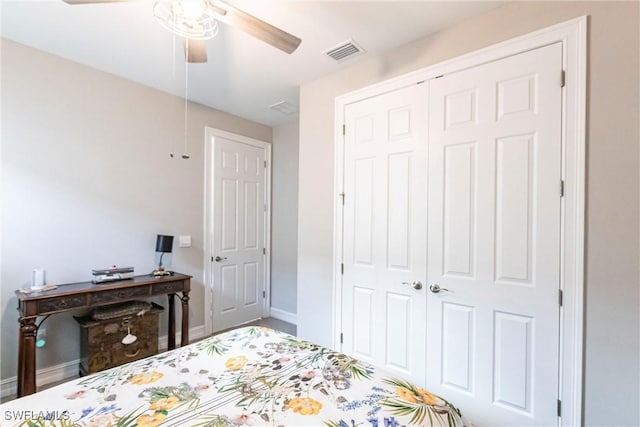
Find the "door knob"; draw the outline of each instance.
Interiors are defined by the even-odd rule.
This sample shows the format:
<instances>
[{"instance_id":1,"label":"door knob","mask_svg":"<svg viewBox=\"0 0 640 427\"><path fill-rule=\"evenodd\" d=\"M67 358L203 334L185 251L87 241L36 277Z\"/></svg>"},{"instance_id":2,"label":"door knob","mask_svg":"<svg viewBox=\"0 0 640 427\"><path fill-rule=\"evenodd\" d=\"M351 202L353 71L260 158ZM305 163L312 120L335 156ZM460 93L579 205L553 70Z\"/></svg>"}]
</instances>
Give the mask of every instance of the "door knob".
<instances>
[{"instance_id":1,"label":"door knob","mask_svg":"<svg viewBox=\"0 0 640 427\"><path fill-rule=\"evenodd\" d=\"M227 259L227 257L223 257L217 256L213 259L217 262L220 262Z\"/></svg>"},{"instance_id":2,"label":"door knob","mask_svg":"<svg viewBox=\"0 0 640 427\"><path fill-rule=\"evenodd\" d=\"M400 282L403 284L408 286L412 286L414 289L418 290L422 289L423 284L419 281L415 281L411 283L411 284L407 282Z\"/></svg>"},{"instance_id":3,"label":"door knob","mask_svg":"<svg viewBox=\"0 0 640 427\"><path fill-rule=\"evenodd\" d=\"M447 291L449 290L445 288L441 288L438 284L431 284L429 287L430 291L433 293L438 293L443 291Z\"/></svg>"}]
</instances>

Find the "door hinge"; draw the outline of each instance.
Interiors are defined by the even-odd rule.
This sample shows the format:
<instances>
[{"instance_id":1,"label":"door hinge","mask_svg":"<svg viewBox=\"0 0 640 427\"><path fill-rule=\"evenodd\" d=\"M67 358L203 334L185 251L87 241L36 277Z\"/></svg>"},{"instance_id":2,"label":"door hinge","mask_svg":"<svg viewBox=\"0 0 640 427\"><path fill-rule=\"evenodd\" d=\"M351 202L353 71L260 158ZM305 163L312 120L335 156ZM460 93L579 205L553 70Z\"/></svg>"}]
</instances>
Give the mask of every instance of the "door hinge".
<instances>
[{"instance_id":1,"label":"door hinge","mask_svg":"<svg viewBox=\"0 0 640 427\"><path fill-rule=\"evenodd\" d=\"M344 137L346 134L346 126L344 123L342 126L342 133Z\"/></svg>"},{"instance_id":2,"label":"door hinge","mask_svg":"<svg viewBox=\"0 0 640 427\"><path fill-rule=\"evenodd\" d=\"M346 196L345 193L340 193L339 196L340 196L342 200L342 204L344 207L345 201Z\"/></svg>"},{"instance_id":3,"label":"door hinge","mask_svg":"<svg viewBox=\"0 0 640 427\"><path fill-rule=\"evenodd\" d=\"M342 262L341 267L341 275L344 275L344 265Z\"/></svg>"},{"instance_id":4,"label":"door hinge","mask_svg":"<svg viewBox=\"0 0 640 427\"><path fill-rule=\"evenodd\" d=\"M343 334L341 331L340 336L340 343L343 344Z\"/></svg>"},{"instance_id":5,"label":"door hinge","mask_svg":"<svg viewBox=\"0 0 640 427\"><path fill-rule=\"evenodd\" d=\"M212 255L211 257L211 262L215 261L214 260L214 258Z\"/></svg>"},{"instance_id":6,"label":"door hinge","mask_svg":"<svg viewBox=\"0 0 640 427\"><path fill-rule=\"evenodd\" d=\"M263 248L263 255L266 255L266 248Z\"/></svg>"},{"instance_id":7,"label":"door hinge","mask_svg":"<svg viewBox=\"0 0 640 427\"><path fill-rule=\"evenodd\" d=\"M263 290L262 295L264 300L265 297L266 299L266 291Z\"/></svg>"},{"instance_id":8,"label":"door hinge","mask_svg":"<svg viewBox=\"0 0 640 427\"><path fill-rule=\"evenodd\" d=\"M559 306L562 307L563 305L563 291L561 290L559 290Z\"/></svg>"},{"instance_id":9,"label":"door hinge","mask_svg":"<svg viewBox=\"0 0 640 427\"><path fill-rule=\"evenodd\" d=\"M561 180L560 185L560 197L564 197L565 191L565 185L564 180Z\"/></svg>"},{"instance_id":10,"label":"door hinge","mask_svg":"<svg viewBox=\"0 0 640 427\"><path fill-rule=\"evenodd\" d=\"M557 402L557 416L560 417L561 417L561 404L562 406L561 400L558 399Z\"/></svg>"},{"instance_id":11,"label":"door hinge","mask_svg":"<svg viewBox=\"0 0 640 427\"><path fill-rule=\"evenodd\" d=\"M560 87L565 87L566 83L566 74L565 70L562 70L561 72Z\"/></svg>"}]
</instances>

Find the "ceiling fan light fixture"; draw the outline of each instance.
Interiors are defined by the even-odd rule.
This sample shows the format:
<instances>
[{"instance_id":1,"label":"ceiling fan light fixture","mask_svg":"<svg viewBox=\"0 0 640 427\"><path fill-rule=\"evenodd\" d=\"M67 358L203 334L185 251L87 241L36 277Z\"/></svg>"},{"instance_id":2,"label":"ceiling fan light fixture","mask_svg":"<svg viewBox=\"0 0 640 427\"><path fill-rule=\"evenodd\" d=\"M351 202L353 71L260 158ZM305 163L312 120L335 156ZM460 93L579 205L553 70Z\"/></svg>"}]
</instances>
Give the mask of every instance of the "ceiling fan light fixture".
<instances>
[{"instance_id":1,"label":"ceiling fan light fixture","mask_svg":"<svg viewBox=\"0 0 640 427\"><path fill-rule=\"evenodd\" d=\"M206 0L156 0L153 7L153 13L160 25L171 32L179 36L191 39L204 40L212 38L216 36L218 32L218 24L215 18L216 13L210 6Z\"/></svg>"}]
</instances>

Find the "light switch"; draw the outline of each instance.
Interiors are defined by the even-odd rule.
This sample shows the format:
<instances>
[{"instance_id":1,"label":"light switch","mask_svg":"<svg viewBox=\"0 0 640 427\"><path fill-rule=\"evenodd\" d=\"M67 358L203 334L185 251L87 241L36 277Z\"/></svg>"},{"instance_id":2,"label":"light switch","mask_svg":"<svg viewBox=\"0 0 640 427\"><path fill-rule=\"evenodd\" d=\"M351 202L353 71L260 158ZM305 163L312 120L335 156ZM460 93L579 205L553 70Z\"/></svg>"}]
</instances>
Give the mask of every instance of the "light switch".
<instances>
[{"instance_id":1,"label":"light switch","mask_svg":"<svg viewBox=\"0 0 640 427\"><path fill-rule=\"evenodd\" d=\"M187 236L179 236L179 247L191 247L191 236L189 235L185 235Z\"/></svg>"}]
</instances>

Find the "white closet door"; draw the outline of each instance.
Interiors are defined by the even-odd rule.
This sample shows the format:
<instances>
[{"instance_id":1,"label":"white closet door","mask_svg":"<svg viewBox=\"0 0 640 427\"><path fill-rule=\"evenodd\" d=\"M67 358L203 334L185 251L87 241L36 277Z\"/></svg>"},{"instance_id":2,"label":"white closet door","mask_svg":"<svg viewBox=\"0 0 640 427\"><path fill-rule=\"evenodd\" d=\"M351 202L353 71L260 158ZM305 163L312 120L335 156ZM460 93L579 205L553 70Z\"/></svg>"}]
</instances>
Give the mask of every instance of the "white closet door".
<instances>
[{"instance_id":1,"label":"white closet door","mask_svg":"<svg viewBox=\"0 0 640 427\"><path fill-rule=\"evenodd\" d=\"M561 182L561 45L558 43L435 79L430 82L428 272L429 284L447 290L428 292L427 387L457 404L477 426L548 426L557 425L558 374Z\"/></svg>"},{"instance_id":2,"label":"white closet door","mask_svg":"<svg viewBox=\"0 0 640 427\"><path fill-rule=\"evenodd\" d=\"M426 164L426 128L427 84L411 86L349 105L345 111L345 176L344 231L343 244L344 264L342 306L343 351L379 366L383 366L397 374L424 383L426 293L423 285L426 279Z\"/></svg>"}]
</instances>

